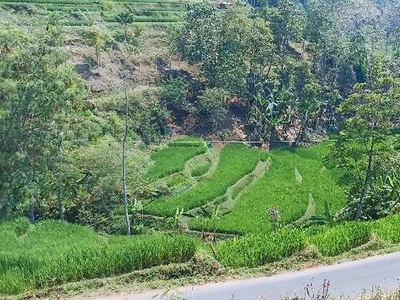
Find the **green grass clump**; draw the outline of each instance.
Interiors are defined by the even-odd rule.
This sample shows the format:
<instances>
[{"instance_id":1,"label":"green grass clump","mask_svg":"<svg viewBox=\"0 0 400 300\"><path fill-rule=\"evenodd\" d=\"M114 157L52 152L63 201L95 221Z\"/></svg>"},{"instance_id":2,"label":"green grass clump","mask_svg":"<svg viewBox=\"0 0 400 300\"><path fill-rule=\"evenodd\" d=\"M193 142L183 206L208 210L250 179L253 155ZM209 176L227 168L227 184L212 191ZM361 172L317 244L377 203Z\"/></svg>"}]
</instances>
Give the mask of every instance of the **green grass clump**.
<instances>
[{"instance_id":1,"label":"green grass clump","mask_svg":"<svg viewBox=\"0 0 400 300\"><path fill-rule=\"evenodd\" d=\"M2 245L0 251L0 294L15 294L85 279L116 275L158 265L186 261L194 255L196 248L195 242L190 238L179 235L172 236L158 235L127 237L120 236L112 237L100 236L91 229L58 221L43 221L34 226L30 225L23 231L23 235L19 236L21 228L21 221L0 224L0 238L2 238Z\"/></svg>"},{"instance_id":2,"label":"green grass clump","mask_svg":"<svg viewBox=\"0 0 400 300\"><path fill-rule=\"evenodd\" d=\"M169 143L167 147L155 152L151 155L151 159L154 161L154 165L148 168L146 173L146 177L150 179L156 179L164 177L168 175L182 171L184 168L186 161L198 155L205 153L207 149L203 142L200 140L195 143L185 144L180 140ZM178 142L185 146L179 146Z\"/></svg>"},{"instance_id":3,"label":"green grass clump","mask_svg":"<svg viewBox=\"0 0 400 300\"><path fill-rule=\"evenodd\" d=\"M240 267L254 267L263 265L269 262L274 262L284 258L288 257L305 248L306 244L306 237L300 230L290 230L288 231L284 231L274 234L272 233L264 235L255 235L243 238L237 238L222 242L216 245L217 260L226 266L235 268Z\"/></svg>"},{"instance_id":4,"label":"green grass clump","mask_svg":"<svg viewBox=\"0 0 400 300\"><path fill-rule=\"evenodd\" d=\"M335 212L345 204L346 200L343 188L338 185L335 177L332 172L324 167L322 160L323 156L328 153L327 144L321 144L311 148L302 148L287 150L280 149L272 150L269 154L272 162L270 167L263 177L245 191L237 200L231 212L217 221L217 230L221 232L250 233L271 232L271 226L266 212L269 207L275 207L280 211L282 224L288 224L302 217L306 212L309 200L309 193L311 193L316 205L317 214L323 214L325 200L329 204L331 211ZM191 226L198 229L199 224L196 220ZM301 174L302 181L296 180L296 169L298 178Z\"/></svg>"},{"instance_id":5,"label":"green grass clump","mask_svg":"<svg viewBox=\"0 0 400 300\"><path fill-rule=\"evenodd\" d=\"M180 174L175 174L170 178L167 179L166 184L167 186L171 188L185 182L186 180L185 176L179 173Z\"/></svg>"},{"instance_id":6,"label":"green grass clump","mask_svg":"<svg viewBox=\"0 0 400 300\"><path fill-rule=\"evenodd\" d=\"M210 178L197 184L191 189L177 196L163 199L156 200L148 204L145 210L149 213L164 216L174 216L177 207L187 210L198 207L207 203L220 196L224 195L228 188L241 178L252 171L260 160L264 153L257 149L250 149L243 145L237 144L227 146L221 151L219 161L216 170Z\"/></svg>"},{"instance_id":7,"label":"green grass clump","mask_svg":"<svg viewBox=\"0 0 400 300\"><path fill-rule=\"evenodd\" d=\"M212 164L210 161L209 161L202 165L199 165L195 167L191 170L191 176L195 177L199 177L207 173L210 168Z\"/></svg>"},{"instance_id":8,"label":"green grass clump","mask_svg":"<svg viewBox=\"0 0 400 300\"><path fill-rule=\"evenodd\" d=\"M399 243L400 241L400 214L395 214L397 215L392 215L382 219L380 219L371 223L372 228L372 232L376 234L377 236L383 240L392 242L393 243Z\"/></svg>"},{"instance_id":9,"label":"green grass clump","mask_svg":"<svg viewBox=\"0 0 400 300\"><path fill-rule=\"evenodd\" d=\"M310 238L310 242L314 244L318 249L321 254L325 256L335 256L343 253L366 243L370 238L371 231L368 223L356 222L350 222L346 223L343 223L322 232Z\"/></svg>"}]
</instances>

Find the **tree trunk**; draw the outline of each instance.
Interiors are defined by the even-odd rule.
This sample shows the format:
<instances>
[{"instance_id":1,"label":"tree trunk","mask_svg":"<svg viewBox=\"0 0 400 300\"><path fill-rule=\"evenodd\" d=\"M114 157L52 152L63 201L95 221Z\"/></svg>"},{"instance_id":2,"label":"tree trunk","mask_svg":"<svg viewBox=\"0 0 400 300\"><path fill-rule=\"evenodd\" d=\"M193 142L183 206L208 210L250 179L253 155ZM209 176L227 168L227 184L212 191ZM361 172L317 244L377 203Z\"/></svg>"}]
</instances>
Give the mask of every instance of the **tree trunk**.
<instances>
[{"instance_id":1,"label":"tree trunk","mask_svg":"<svg viewBox=\"0 0 400 300\"><path fill-rule=\"evenodd\" d=\"M375 142L375 138L373 137L372 136L370 151L369 149L368 164L366 175L362 189L359 202L356 213L355 220L359 220L361 216L363 207L364 205L364 201L372 171L372 165Z\"/></svg>"},{"instance_id":2,"label":"tree trunk","mask_svg":"<svg viewBox=\"0 0 400 300\"><path fill-rule=\"evenodd\" d=\"M306 131L306 130L308 126L309 119L308 118L308 112L305 113L304 121L302 123L301 121L301 126L300 131L297 137L296 136L295 144L298 145L299 143L299 142L303 141Z\"/></svg>"},{"instance_id":3,"label":"tree trunk","mask_svg":"<svg viewBox=\"0 0 400 300\"><path fill-rule=\"evenodd\" d=\"M97 76L100 76L100 49L98 44L96 42L95 49L96 60L97 68Z\"/></svg>"},{"instance_id":4,"label":"tree trunk","mask_svg":"<svg viewBox=\"0 0 400 300\"><path fill-rule=\"evenodd\" d=\"M63 154L62 143L62 138L61 138L58 145L58 174L57 193L57 198L59 214L59 217L61 221L64 221L64 214L62 202L62 169L61 171L62 165L62 158Z\"/></svg>"},{"instance_id":5,"label":"tree trunk","mask_svg":"<svg viewBox=\"0 0 400 300\"><path fill-rule=\"evenodd\" d=\"M126 231L128 236L131 235L130 221L129 214L128 205L127 194L126 173L126 163L127 153L126 146L128 131L128 98L126 89L126 85L125 88L125 92L124 90L125 96L125 126L123 140L123 149L122 160L123 168L122 172L123 190L123 201L125 213L126 223Z\"/></svg>"},{"instance_id":6,"label":"tree trunk","mask_svg":"<svg viewBox=\"0 0 400 300\"><path fill-rule=\"evenodd\" d=\"M123 84L124 93L125 111L125 121L123 137L122 146L122 191L123 201L126 223L126 233L129 237L131 234L131 222L129 212L129 207L127 195L127 140L129 131L128 122L129 113L128 80L128 72L127 67L129 56L133 53L128 53L129 49L128 48L128 23L123 23L124 36L123 49L120 50L122 55L122 61L121 65ZM135 204L136 206L136 199Z\"/></svg>"},{"instance_id":7,"label":"tree trunk","mask_svg":"<svg viewBox=\"0 0 400 300\"><path fill-rule=\"evenodd\" d=\"M35 222L35 203L33 199L34 198L31 198L30 205L30 220L31 224L34 224Z\"/></svg>"},{"instance_id":8,"label":"tree trunk","mask_svg":"<svg viewBox=\"0 0 400 300\"><path fill-rule=\"evenodd\" d=\"M275 128L275 126L271 126L270 130L269 139L269 150L270 150L275 147L278 143L277 136Z\"/></svg>"},{"instance_id":9,"label":"tree trunk","mask_svg":"<svg viewBox=\"0 0 400 300\"><path fill-rule=\"evenodd\" d=\"M256 75L252 68L249 73L249 90L250 98L252 99L251 102L256 96Z\"/></svg>"},{"instance_id":10,"label":"tree trunk","mask_svg":"<svg viewBox=\"0 0 400 300\"><path fill-rule=\"evenodd\" d=\"M0 193L0 212L7 203L7 200L4 196L4 199ZM1 191L1 187L0 185L0 189Z\"/></svg>"}]
</instances>

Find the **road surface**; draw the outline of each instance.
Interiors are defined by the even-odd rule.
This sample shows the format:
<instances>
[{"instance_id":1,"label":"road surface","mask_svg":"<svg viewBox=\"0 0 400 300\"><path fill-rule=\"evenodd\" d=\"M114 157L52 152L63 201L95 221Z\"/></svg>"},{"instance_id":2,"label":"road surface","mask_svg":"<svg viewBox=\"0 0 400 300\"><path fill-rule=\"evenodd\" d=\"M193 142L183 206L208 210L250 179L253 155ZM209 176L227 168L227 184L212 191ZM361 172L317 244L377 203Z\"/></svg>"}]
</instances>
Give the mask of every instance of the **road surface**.
<instances>
[{"instance_id":1,"label":"road surface","mask_svg":"<svg viewBox=\"0 0 400 300\"><path fill-rule=\"evenodd\" d=\"M338 298L354 297L360 295L363 291L367 293L377 289L378 287L386 291L392 291L399 287L398 277L400 277L400 252L385 255L372 257L366 259L342 263L329 266L325 266L294 272L289 272L269 277L258 278L242 280L236 280L220 283L215 283L196 286L190 286L178 288L173 293L169 292L169 296L161 295L165 292L159 290L138 294L119 295L90 298L96 300L161 300L172 299L171 294L173 294L188 300L249 300L258 299L279 300L286 296L292 299L296 297L303 297L305 294L305 285L312 283L314 294L320 292L325 279L330 280L329 294Z\"/></svg>"}]
</instances>

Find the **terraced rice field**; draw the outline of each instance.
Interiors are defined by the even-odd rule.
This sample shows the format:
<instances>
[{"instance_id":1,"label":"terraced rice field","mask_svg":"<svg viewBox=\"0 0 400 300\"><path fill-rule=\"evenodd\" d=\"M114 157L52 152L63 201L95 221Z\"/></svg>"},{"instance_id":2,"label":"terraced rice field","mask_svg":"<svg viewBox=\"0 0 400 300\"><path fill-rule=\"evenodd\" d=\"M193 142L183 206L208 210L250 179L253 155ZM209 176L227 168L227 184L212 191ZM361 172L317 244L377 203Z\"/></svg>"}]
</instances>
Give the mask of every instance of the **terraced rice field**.
<instances>
[{"instance_id":1,"label":"terraced rice field","mask_svg":"<svg viewBox=\"0 0 400 300\"><path fill-rule=\"evenodd\" d=\"M132 237L116 236L102 236L88 228L57 221L46 221L40 222L36 225L31 225L27 219L19 219L12 222L0 223L0 238L2 242L0 252L0 295L21 293L27 291L90 278L96 278L120 274L164 264L187 261L193 256L196 250L196 243L190 238L180 235L145 235Z\"/></svg>"},{"instance_id":2,"label":"terraced rice field","mask_svg":"<svg viewBox=\"0 0 400 300\"><path fill-rule=\"evenodd\" d=\"M231 212L217 221L217 230L221 232L238 233L248 233L271 232L271 227L267 213L268 207L273 207L278 209L281 215L281 223L286 224L296 221L306 213L311 195L315 202L316 206L315 214L322 214L324 210L324 204L327 200L332 212L337 212L346 202L344 191L338 184L332 173L323 166L322 158L327 152L327 144L321 144L312 148L300 148L292 151L288 150L274 150L269 153L271 160L271 166L264 176L242 194L237 200ZM193 229L200 229L201 220L195 220L191 225Z\"/></svg>"},{"instance_id":3,"label":"terraced rice field","mask_svg":"<svg viewBox=\"0 0 400 300\"><path fill-rule=\"evenodd\" d=\"M183 171L185 163L191 158L206 152L207 148L203 141L199 139L187 138L183 138L167 144L167 147L153 153L151 157L154 163L151 167L149 167L146 173L146 177L150 179L158 179L178 172Z\"/></svg>"},{"instance_id":4,"label":"terraced rice field","mask_svg":"<svg viewBox=\"0 0 400 300\"><path fill-rule=\"evenodd\" d=\"M265 153L258 149L250 149L243 145L238 144L227 146L221 151L218 164L214 173L207 179L196 184L189 190L177 196L161 199L157 199L147 205L145 209L148 213L161 216L173 216L178 208L188 210L201 206L210 202L220 196L224 195L228 188L244 176L253 171L259 161L266 158Z\"/></svg>"},{"instance_id":5,"label":"terraced rice field","mask_svg":"<svg viewBox=\"0 0 400 300\"><path fill-rule=\"evenodd\" d=\"M191 1L171 0L113 0L109 1L95 0L0 0L0 7L6 10L26 12L32 15L45 15L54 12L63 12L66 16L67 20L64 25L69 26L88 26L99 21L110 22L117 22L116 17L118 13L125 12L129 12L134 18L134 23L168 23L179 22L187 9L187 5L198 0Z\"/></svg>"},{"instance_id":6,"label":"terraced rice field","mask_svg":"<svg viewBox=\"0 0 400 300\"><path fill-rule=\"evenodd\" d=\"M323 158L328 152L328 143L323 143L310 148L284 149L278 149L268 152L257 149L251 149L243 145L237 144L225 146L219 155L218 164L215 170L197 180L196 174L203 175L211 167L207 165L192 165L192 174L195 184L190 188L166 198L156 199L148 204L145 209L147 213L159 216L173 216L177 208L189 211L192 218L189 222L190 229L202 231L209 221L206 217L202 217L198 209L201 205L211 211L219 202L221 206L221 215L217 217L213 230L226 233L271 233L271 224L268 218L267 209L271 207L278 209L280 213L282 225L305 220L313 215L323 215L326 201L332 213L342 208L346 201L344 190L337 182L337 177L333 171L326 169L323 163ZM148 178L160 178L183 170L185 162L192 157L201 153L200 148L187 148L186 152L181 149L178 140L176 151L172 145L155 153L151 157L157 162L148 169ZM167 182L167 186L173 186L170 181L179 183L185 180L181 174L179 178L170 178ZM270 161L259 171L252 175L259 163L268 159ZM226 192L233 190L234 194L226 196Z\"/></svg>"},{"instance_id":7,"label":"terraced rice field","mask_svg":"<svg viewBox=\"0 0 400 300\"><path fill-rule=\"evenodd\" d=\"M163 199L155 199L144 207L147 213L167 217L174 216L176 209L191 210L186 216L192 228L200 230L207 219L200 217L190 219L190 214L196 214L200 207L215 207L214 200L230 196L230 213L214 216L212 226L205 229L244 234L215 244L215 259L225 266L231 268L254 267L289 258L311 249L322 257L339 256L349 251L360 251L375 239L393 245L400 242L400 215L394 215L372 222L345 222L320 226L312 226L305 229L281 227L273 233L266 210L269 206L280 210L283 225L299 220L307 210L311 214L323 214L325 200L333 213L345 204L344 191L337 183L336 174L324 167L322 158L328 151L328 143L323 143L311 148L279 149L268 152L236 144L226 146L219 152L206 147L202 139L182 138L171 142L151 155L155 163L149 167L147 175L149 179L165 181L168 186L178 185L198 171L199 177L191 177L197 182L190 188ZM32 226L27 219L18 219L11 222L0 223L0 239L3 243L0 252L0 295L11 295L85 279L117 275L164 264L186 262L193 258L201 244L193 238L180 234L157 234L129 237L100 235L88 228L57 221L44 221ZM310 198L315 205L314 210L309 210ZM221 210L225 213L227 208L221 204Z\"/></svg>"}]
</instances>

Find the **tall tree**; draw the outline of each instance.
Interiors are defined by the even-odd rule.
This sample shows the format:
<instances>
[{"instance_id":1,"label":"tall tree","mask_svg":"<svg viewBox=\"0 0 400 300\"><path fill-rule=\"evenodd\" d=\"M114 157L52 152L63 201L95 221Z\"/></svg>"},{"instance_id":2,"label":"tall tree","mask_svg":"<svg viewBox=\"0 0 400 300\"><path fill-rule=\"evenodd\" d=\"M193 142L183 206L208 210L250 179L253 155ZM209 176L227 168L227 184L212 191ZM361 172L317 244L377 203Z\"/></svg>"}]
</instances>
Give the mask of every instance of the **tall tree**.
<instances>
[{"instance_id":1,"label":"tall tree","mask_svg":"<svg viewBox=\"0 0 400 300\"><path fill-rule=\"evenodd\" d=\"M385 70L382 60L375 58L372 69L367 82L354 85L354 92L340 105L340 112L348 119L344 122L344 126L327 159L339 168L343 169L350 188L349 193L351 200L350 206L354 209L349 212L354 213L353 218L357 220L363 217L368 217L363 214L364 210L366 197L374 183L393 167L395 155L393 144L394 137L389 134L389 130L393 121L397 120L400 112L400 79L391 77Z\"/></svg>"},{"instance_id":2,"label":"tall tree","mask_svg":"<svg viewBox=\"0 0 400 300\"><path fill-rule=\"evenodd\" d=\"M120 42L121 66L121 77L123 81L124 115L124 131L122 141L122 192L126 223L126 232L128 236L131 235L131 223L129 213L129 208L127 188L127 146L129 131L129 98L128 91L130 78L128 72L128 60L134 52L138 44L138 39L142 32L140 27L131 27L134 20L131 14L127 13L123 13L117 16L117 20L122 26L122 30L116 38Z\"/></svg>"},{"instance_id":3,"label":"tall tree","mask_svg":"<svg viewBox=\"0 0 400 300\"><path fill-rule=\"evenodd\" d=\"M52 16L41 33L31 35L17 29L8 24L2 23L0 34L0 99L0 155L0 198L16 205L22 202L30 201L30 209L31 221L34 222L34 206L43 191L43 177L53 162L52 158L56 157L58 138L54 131L60 116L67 111L79 107L82 100L85 96L85 87L83 82L70 65L66 64L66 57L61 50L63 37L59 24L59 18Z\"/></svg>"},{"instance_id":4,"label":"tall tree","mask_svg":"<svg viewBox=\"0 0 400 300\"><path fill-rule=\"evenodd\" d=\"M102 52L106 50L106 47L108 38L107 36L102 29L98 26L92 25L88 30L86 36L87 43L94 48L96 62L97 70L97 75L100 75L99 70L100 70L101 56Z\"/></svg>"},{"instance_id":5,"label":"tall tree","mask_svg":"<svg viewBox=\"0 0 400 300\"><path fill-rule=\"evenodd\" d=\"M289 57L293 55L294 49L289 42L302 42L304 37L303 36L305 24L305 14L298 2L291 0L277 0L275 5L267 6L262 12L264 19L269 22L273 35L275 44L278 52L279 62L279 68L281 76L284 76L285 68L286 68Z\"/></svg>"},{"instance_id":6,"label":"tall tree","mask_svg":"<svg viewBox=\"0 0 400 300\"><path fill-rule=\"evenodd\" d=\"M276 62L275 49L269 23L253 16L249 8L237 6L224 11L219 10L209 5L198 4L191 6L179 34L175 34L174 47L180 52L181 56L191 64L199 64L209 87L223 88L231 94L246 99L254 98L256 88L264 79L260 74L265 75Z\"/></svg>"}]
</instances>

